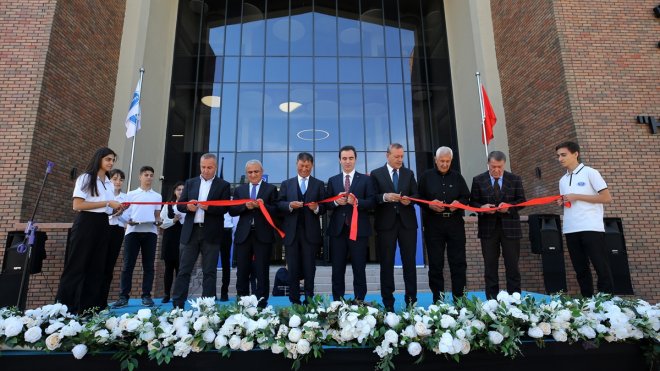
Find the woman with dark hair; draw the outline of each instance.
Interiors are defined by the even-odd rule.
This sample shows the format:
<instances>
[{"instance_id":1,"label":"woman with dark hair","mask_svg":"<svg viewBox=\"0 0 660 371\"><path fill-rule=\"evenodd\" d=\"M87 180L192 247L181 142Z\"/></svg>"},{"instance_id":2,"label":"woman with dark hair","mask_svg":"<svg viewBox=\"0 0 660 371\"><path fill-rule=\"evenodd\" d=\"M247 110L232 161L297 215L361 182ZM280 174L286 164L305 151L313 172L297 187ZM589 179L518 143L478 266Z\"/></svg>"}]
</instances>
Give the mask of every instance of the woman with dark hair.
<instances>
[{"instance_id":1,"label":"woman with dark hair","mask_svg":"<svg viewBox=\"0 0 660 371\"><path fill-rule=\"evenodd\" d=\"M103 297L105 262L108 251L108 243L110 230L108 216L123 208L121 204L114 200L113 186L108 175L116 160L116 153L105 146L97 150L84 172L76 181L73 193L73 209L79 212L72 226L71 231L68 254L61 277L56 300L66 305L71 313L82 313L92 308L102 309L107 306L107 298Z\"/></svg>"},{"instance_id":2,"label":"woman with dark hair","mask_svg":"<svg viewBox=\"0 0 660 371\"><path fill-rule=\"evenodd\" d=\"M172 205L168 205L161 209L161 220L164 222L160 225L163 230L162 240L161 257L165 262L164 283L164 296L161 303L168 303L170 300L170 294L174 277L178 273L179 261L179 248L182 226L184 222L185 214L178 211L176 207ZM174 202L178 200L184 188L184 182L180 181L173 186L173 192L169 201Z\"/></svg>"},{"instance_id":3,"label":"woman with dark hair","mask_svg":"<svg viewBox=\"0 0 660 371\"><path fill-rule=\"evenodd\" d=\"M126 225L128 221L123 214L123 207L109 217L110 230L108 246L108 253L105 262L105 276L103 297L108 298L110 288L114 274L114 270L122 245L124 238ZM125 179L125 175L123 171L119 169L113 169L108 174L113 185L114 189L113 195L115 201L122 203L127 201L127 194L122 192L122 186Z\"/></svg>"}]
</instances>

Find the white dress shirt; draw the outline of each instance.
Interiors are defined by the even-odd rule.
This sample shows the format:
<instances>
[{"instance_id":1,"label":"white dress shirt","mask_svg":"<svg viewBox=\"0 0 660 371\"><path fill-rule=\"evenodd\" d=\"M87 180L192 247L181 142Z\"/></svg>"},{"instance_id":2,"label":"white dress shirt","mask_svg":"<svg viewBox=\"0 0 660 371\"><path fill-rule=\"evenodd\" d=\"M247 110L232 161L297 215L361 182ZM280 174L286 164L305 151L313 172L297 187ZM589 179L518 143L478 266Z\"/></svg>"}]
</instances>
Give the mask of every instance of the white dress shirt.
<instances>
[{"instance_id":1,"label":"white dress shirt","mask_svg":"<svg viewBox=\"0 0 660 371\"><path fill-rule=\"evenodd\" d=\"M207 201L209 192L215 176L208 180L205 180L200 174L200 184L198 197L197 201ZM194 217L194 223L204 223L204 216L205 212L202 208L198 207Z\"/></svg>"},{"instance_id":2,"label":"white dress shirt","mask_svg":"<svg viewBox=\"0 0 660 371\"><path fill-rule=\"evenodd\" d=\"M83 185L89 183L89 175L85 173L78 177L76 181L73 194L73 198L80 198L88 202L106 202L114 200L114 186L108 177L103 180L97 176L96 179L96 183L98 194L97 196L92 196L88 190L83 190ZM87 210L87 212L103 213L112 214L113 210L109 207L103 206L103 207Z\"/></svg>"}]
</instances>

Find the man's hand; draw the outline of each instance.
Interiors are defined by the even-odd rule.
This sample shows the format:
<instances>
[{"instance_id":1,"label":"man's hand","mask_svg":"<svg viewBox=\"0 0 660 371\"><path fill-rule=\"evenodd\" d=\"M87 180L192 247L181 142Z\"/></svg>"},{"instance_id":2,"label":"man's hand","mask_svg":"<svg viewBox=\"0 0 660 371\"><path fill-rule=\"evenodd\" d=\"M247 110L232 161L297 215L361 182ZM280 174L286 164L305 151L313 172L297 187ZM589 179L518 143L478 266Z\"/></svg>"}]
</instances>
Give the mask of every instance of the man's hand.
<instances>
[{"instance_id":1,"label":"man's hand","mask_svg":"<svg viewBox=\"0 0 660 371\"><path fill-rule=\"evenodd\" d=\"M129 219L127 223L132 226L138 225L139 224L138 222L134 221L131 219Z\"/></svg>"},{"instance_id":2,"label":"man's hand","mask_svg":"<svg viewBox=\"0 0 660 371\"><path fill-rule=\"evenodd\" d=\"M409 196L401 196L399 201L402 205L406 206L410 204L411 202L411 200L407 197Z\"/></svg>"},{"instance_id":3,"label":"man's hand","mask_svg":"<svg viewBox=\"0 0 660 371\"><path fill-rule=\"evenodd\" d=\"M292 209L298 209L304 206L304 203L300 201L293 201L289 203L289 208Z\"/></svg>"},{"instance_id":4,"label":"man's hand","mask_svg":"<svg viewBox=\"0 0 660 371\"><path fill-rule=\"evenodd\" d=\"M357 205L358 201L356 197L354 195L350 194L349 194L347 198L347 203L351 205Z\"/></svg>"},{"instance_id":5,"label":"man's hand","mask_svg":"<svg viewBox=\"0 0 660 371\"><path fill-rule=\"evenodd\" d=\"M309 202L307 206L310 210L315 211L318 209L318 203L314 202Z\"/></svg>"},{"instance_id":6,"label":"man's hand","mask_svg":"<svg viewBox=\"0 0 660 371\"><path fill-rule=\"evenodd\" d=\"M385 201L390 202L400 202L401 198L401 195L397 193L384 193Z\"/></svg>"},{"instance_id":7,"label":"man's hand","mask_svg":"<svg viewBox=\"0 0 660 371\"><path fill-rule=\"evenodd\" d=\"M459 208L455 207L449 207L449 210L452 212L456 211ZM456 200L455 200L450 204L453 205L460 204L460 202Z\"/></svg>"},{"instance_id":8,"label":"man's hand","mask_svg":"<svg viewBox=\"0 0 660 371\"><path fill-rule=\"evenodd\" d=\"M187 210L191 212L196 212L197 210L197 204L194 203L198 200L190 200L188 201L192 203L190 203L186 205Z\"/></svg>"},{"instance_id":9,"label":"man's hand","mask_svg":"<svg viewBox=\"0 0 660 371\"><path fill-rule=\"evenodd\" d=\"M508 213L509 207L510 205L506 203L503 202L498 205L499 208L501 208L497 210L497 212L504 213Z\"/></svg>"},{"instance_id":10,"label":"man's hand","mask_svg":"<svg viewBox=\"0 0 660 371\"><path fill-rule=\"evenodd\" d=\"M432 204L429 204L429 208L434 211L437 212L443 212L445 209L445 207L440 206ZM439 200L435 199L434 198L433 202L440 202Z\"/></svg>"},{"instance_id":11,"label":"man's hand","mask_svg":"<svg viewBox=\"0 0 660 371\"><path fill-rule=\"evenodd\" d=\"M344 192L342 192L337 195L344 195L344 197L342 197L336 200L335 201L337 205L342 206L346 205L348 201L346 196Z\"/></svg>"},{"instance_id":12,"label":"man's hand","mask_svg":"<svg viewBox=\"0 0 660 371\"><path fill-rule=\"evenodd\" d=\"M493 208L496 206L493 204L483 204L481 207L482 209ZM493 214L497 211L486 211L483 213L489 214Z\"/></svg>"}]
</instances>

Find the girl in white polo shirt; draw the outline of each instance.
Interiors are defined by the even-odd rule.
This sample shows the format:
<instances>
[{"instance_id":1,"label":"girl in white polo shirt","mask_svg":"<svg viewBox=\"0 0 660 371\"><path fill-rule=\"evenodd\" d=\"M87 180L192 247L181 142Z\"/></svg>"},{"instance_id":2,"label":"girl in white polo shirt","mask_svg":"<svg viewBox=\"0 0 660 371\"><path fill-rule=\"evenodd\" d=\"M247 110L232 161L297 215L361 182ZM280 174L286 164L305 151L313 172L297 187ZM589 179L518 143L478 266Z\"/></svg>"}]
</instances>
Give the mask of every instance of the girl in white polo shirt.
<instances>
[{"instance_id":1,"label":"girl in white polo shirt","mask_svg":"<svg viewBox=\"0 0 660 371\"><path fill-rule=\"evenodd\" d=\"M562 198L557 204L564 207L563 229L572 263L575 270L582 297L590 297L594 294L592 278L589 261L593 264L597 274L597 286L599 292L612 293L612 280L608 257L605 247L603 218L604 214L603 204L610 203L612 199L606 183L598 171L579 162L579 145L574 142L563 142L556 147L557 160L568 172L559 180L559 187Z\"/></svg>"}]
</instances>

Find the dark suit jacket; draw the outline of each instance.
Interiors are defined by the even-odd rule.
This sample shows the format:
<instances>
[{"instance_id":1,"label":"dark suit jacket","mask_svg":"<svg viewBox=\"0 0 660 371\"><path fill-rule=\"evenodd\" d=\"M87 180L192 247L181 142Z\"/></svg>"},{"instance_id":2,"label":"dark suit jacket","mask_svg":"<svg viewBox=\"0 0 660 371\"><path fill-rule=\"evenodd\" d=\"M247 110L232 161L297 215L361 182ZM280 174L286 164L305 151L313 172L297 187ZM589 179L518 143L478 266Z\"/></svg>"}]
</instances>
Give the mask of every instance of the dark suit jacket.
<instances>
[{"instance_id":1,"label":"dark suit jacket","mask_svg":"<svg viewBox=\"0 0 660 371\"><path fill-rule=\"evenodd\" d=\"M204 237L206 242L213 243L219 243L223 229L224 214L226 213L228 207L220 206L209 206L205 212L204 221L205 226L204 231ZM215 176L208 194L207 200L230 200L230 187L229 183ZM186 180L179 202L184 202L192 200L197 200L199 196L199 190L201 181L199 176ZM191 238L195 213L188 210L186 205L176 205L179 211L186 213L184 224L182 229L180 243L187 244Z\"/></svg>"},{"instance_id":2,"label":"dark suit jacket","mask_svg":"<svg viewBox=\"0 0 660 371\"><path fill-rule=\"evenodd\" d=\"M373 180L376 190L376 200L377 204L375 212L375 230L387 230L393 227L397 219L397 212L400 216L402 226L407 229L416 229L418 225L413 204L412 202L407 206L397 202L383 202L383 193L394 193L394 186L390 175L387 166L385 165L372 171L370 175ZM418 198L418 188L413 172L409 169L403 167L399 169L399 192L404 196Z\"/></svg>"},{"instance_id":3,"label":"dark suit jacket","mask_svg":"<svg viewBox=\"0 0 660 371\"><path fill-rule=\"evenodd\" d=\"M370 176L355 172L350 188L350 192L354 194L358 200L358 237L367 237L371 235L371 227L369 219L368 211L374 208L376 203L375 199L376 191ZM329 210L333 210L327 232L331 236L339 236L345 224L346 218L350 221L353 211L353 206L349 204L343 206L335 205L334 202L326 204ZM330 178L327 184L327 193L329 197L334 196L344 191L344 176L343 172Z\"/></svg>"},{"instance_id":4,"label":"dark suit jacket","mask_svg":"<svg viewBox=\"0 0 660 371\"><path fill-rule=\"evenodd\" d=\"M306 239L310 243L318 245L322 245L322 238L319 218L325 211L325 204L319 204L319 212L316 214L306 206L299 209L289 210L289 203L292 201L315 202L320 201L326 198L325 187L322 181L310 176L307 183L307 190L302 200L299 196L300 190L298 182L298 176L282 181L278 199L278 208L284 216L283 226L283 230L286 235L283 241L284 245L291 245L295 239L298 222L299 217L303 218L302 222L304 226Z\"/></svg>"},{"instance_id":5,"label":"dark suit jacket","mask_svg":"<svg viewBox=\"0 0 660 371\"><path fill-rule=\"evenodd\" d=\"M229 207L229 214L232 216L240 216L234 236L235 243L240 244L245 242L249 235L252 225L253 219L255 230L257 240L262 243L272 243L274 240L274 229L270 226L261 212L258 208L250 210L244 205ZM276 204L278 192L276 187L263 181L262 181L257 194L257 199L262 199L267 210L273 217L277 210ZM250 198L250 183L238 186L235 190L233 196L234 200Z\"/></svg>"},{"instance_id":6,"label":"dark suit jacket","mask_svg":"<svg viewBox=\"0 0 660 371\"><path fill-rule=\"evenodd\" d=\"M493 214L479 213L478 218L478 238L491 238L496 226L497 218L501 218L503 235L508 238L520 239L522 237L520 219L518 212L521 208L510 208L508 213L501 213L497 212ZM470 202L470 206L476 207L480 207L485 204L497 204L493 194L494 191L491 182L489 172L485 172L474 177L471 189ZM517 204L526 201L521 178L515 174L505 171L502 178L501 197L501 202L512 204Z\"/></svg>"}]
</instances>

